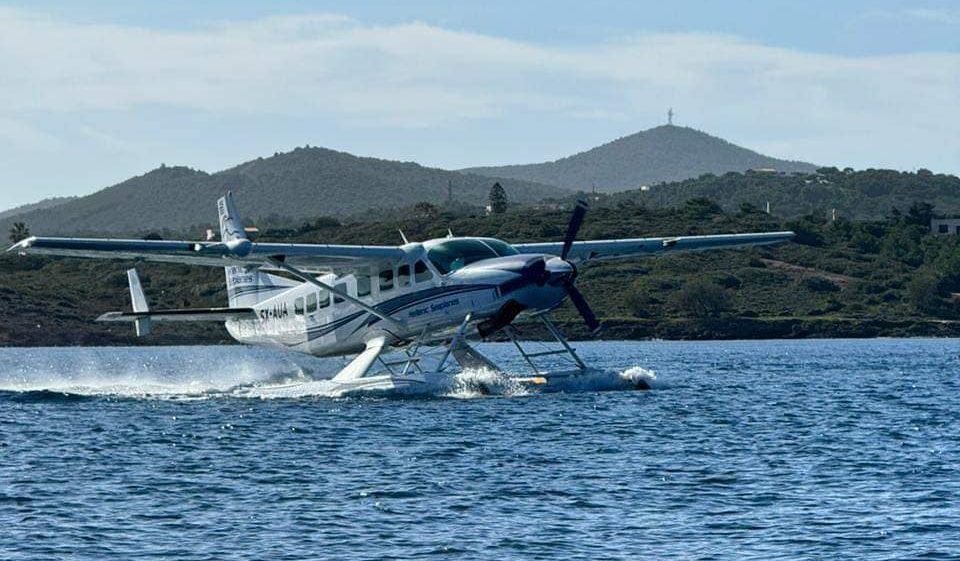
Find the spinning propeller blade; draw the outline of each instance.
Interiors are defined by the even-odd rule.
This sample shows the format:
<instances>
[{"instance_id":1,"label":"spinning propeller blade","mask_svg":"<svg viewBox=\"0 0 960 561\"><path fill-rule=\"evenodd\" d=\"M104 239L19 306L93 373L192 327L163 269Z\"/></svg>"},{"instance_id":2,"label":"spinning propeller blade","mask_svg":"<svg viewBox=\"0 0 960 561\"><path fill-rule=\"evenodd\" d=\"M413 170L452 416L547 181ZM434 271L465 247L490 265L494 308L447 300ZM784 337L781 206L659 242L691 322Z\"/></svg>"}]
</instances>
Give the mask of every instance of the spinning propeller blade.
<instances>
[{"instance_id":1,"label":"spinning propeller blade","mask_svg":"<svg viewBox=\"0 0 960 561\"><path fill-rule=\"evenodd\" d=\"M586 201L582 200L578 200L571 217L560 257L566 261L569 252L581 226L587 210L588 205Z\"/></svg>"},{"instance_id":2,"label":"spinning propeller blade","mask_svg":"<svg viewBox=\"0 0 960 561\"><path fill-rule=\"evenodd\" d=\"M573 281L575 277L571 277L563 285L568 296L590 329L593 336L597 335L602 328L591 308L582 294L576 287ZM588 206L587 202L583 200L578 200L570 220L560 256L563 260L568 262L567 258L584 219ZM574 275L576 270L574 267Z\"/></svg>"},{"instance_id":3,"label":"spinning propeller blade","mask_svg":"<svg viewBox=\"0 0 960 561\"><path fill-rule=\"evenodd\" d=\"M572 282L565 283L564 287L571 301L575 306L589 328L594 337L601 331L601 326L592 310L584 297Z\"/></svg>"}]
</instances>

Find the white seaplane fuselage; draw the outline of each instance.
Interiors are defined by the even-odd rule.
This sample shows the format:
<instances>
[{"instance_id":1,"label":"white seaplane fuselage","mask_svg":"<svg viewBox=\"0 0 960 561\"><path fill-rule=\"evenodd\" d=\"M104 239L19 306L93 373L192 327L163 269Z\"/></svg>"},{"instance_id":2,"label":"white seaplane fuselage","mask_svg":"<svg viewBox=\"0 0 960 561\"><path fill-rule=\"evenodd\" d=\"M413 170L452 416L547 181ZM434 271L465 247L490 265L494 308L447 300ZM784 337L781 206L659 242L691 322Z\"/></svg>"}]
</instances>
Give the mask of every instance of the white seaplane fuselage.
<instances>
[{"instance_id":1,"label":"white seaplane fuselage","mask_svg":"<svg viewBox=\"0 0 960 561\"><path fill-rule=\"evenodd\" d=\"M275 345L318 356L334 356L361 352L371 336L385 336L390 344L413 339L425 333L442 332L459 326L468 314L474 322L492 318L511 303L518 310L529 312L549 311L559 305L566 296L563 286L548 283L524 282L522 271L523 265L542 259L555 281L573 274L572 266L554 256L539 254L520 254L510 245L498 240L482 238L444 238L402 245L405 258L392 265L371 266L369 273L340 276L329 274L316 276L318 281L341 290L399 321L403 326L391 325L355 304L313 284L298 282L261 287L260 293L273 291L276 295L252 305L257 319L232 319L226 322L227 331L237 340L246 344ZM459 263L443 262L432 255L439 249L463 243L471 245L472 255ZM243 285L244 268L232 267L227 270L228 285ZM489 256L477 259L479 246L489 252Z\"/></svg>"}]
</instances>

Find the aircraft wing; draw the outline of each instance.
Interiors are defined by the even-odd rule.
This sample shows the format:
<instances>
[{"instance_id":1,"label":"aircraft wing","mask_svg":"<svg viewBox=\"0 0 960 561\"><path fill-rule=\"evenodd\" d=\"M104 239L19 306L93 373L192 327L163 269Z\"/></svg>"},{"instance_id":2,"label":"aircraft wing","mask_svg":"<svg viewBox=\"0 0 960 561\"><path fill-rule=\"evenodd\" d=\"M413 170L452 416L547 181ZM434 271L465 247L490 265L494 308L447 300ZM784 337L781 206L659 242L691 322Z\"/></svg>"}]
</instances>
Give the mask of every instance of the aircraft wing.
<instances>
[{"instance_id":1,"label":"aircraft wing","mask_svg":"<svg viewBox=\"0 0 960 561\"><path fill-rule=\"evenodd\" d=\"M305 270L333 270L348 269L378 262L392 262L400 259L404 254L400 247L352 245L264 243L251 243L246 240L244 245L219 242L204 242L164 240L108 239L44 237L32 237L21 241L7 250L24 254L39 254L91 258L128 259L220 267L239 265L256 266L269 265L269 258L278 257Z\"/></svg>"},{"instance_id":2,"label":"aircraft wing","mask_svg":"<svg viewBox=\"0 0 960 561\"><path fill-rule=\"evenodd\" d=\"M772 244L788 241L794 237L794 232L785 231L777 232L648 238L574 241L568 255L570 260L578 262L621 259L669 254L680 252L698 251ZM548 242L544 243L531 243L511 244L522 253L539 253L559 255L563 246L563 242Z\"/></svg>"}]
</instances>

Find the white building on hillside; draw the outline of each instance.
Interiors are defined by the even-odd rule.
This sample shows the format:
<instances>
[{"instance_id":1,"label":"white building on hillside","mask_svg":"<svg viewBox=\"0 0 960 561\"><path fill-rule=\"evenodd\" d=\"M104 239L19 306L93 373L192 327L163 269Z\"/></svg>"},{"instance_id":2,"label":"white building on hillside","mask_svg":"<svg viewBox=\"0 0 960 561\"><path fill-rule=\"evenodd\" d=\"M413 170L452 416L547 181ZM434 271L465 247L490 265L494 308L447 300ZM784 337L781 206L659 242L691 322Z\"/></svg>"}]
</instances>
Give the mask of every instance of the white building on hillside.
<instances>
[{"instance_id":1,"label":"white building on hillside","mask_svg":"<svg viewBox=\"0 0 960 561\"><path fill-rule=\"evenodd\" d=\"M947 235L949 234L960 235L960 218L939 218L935 217L931 219L930 228L932 234L939 235Z\"/></svg>"}]
</instances>

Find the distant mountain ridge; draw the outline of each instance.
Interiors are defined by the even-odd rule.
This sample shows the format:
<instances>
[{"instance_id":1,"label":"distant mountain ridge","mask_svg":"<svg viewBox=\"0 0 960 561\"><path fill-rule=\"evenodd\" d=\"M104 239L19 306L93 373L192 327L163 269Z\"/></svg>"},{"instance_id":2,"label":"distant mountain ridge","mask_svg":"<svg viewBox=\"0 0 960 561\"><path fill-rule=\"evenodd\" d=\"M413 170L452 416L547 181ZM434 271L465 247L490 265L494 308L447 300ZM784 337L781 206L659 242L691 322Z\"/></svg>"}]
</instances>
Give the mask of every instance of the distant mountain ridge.
<instances>
[{"instance_id":1,"label":"distant mountain ridge","mask_svg":"<svg viewBox=\"0 0 960 561\"><path fill-rule=\"evenodd\" d=\"M428 168L415 163L361 157L328 149L307 147L258 159L213 174L184 167L161 167L102 190L49 208L40 208L16 215L15 220L25 222L35 235L70 235L96 233L134 233L160 229L182 230L196 225L217 223L216 199L228 190L234 191L243 216L252 219L275 217L293 220L310 219L320 216L341 216L379 209L394 209L424 201L442 205L447 200L449 184L453 201L479 206L484 205L490 188L496 180L475 174ZM500 180L511 201L527 203L570 194L563 189L521 180ZM14 218L0 219L0 227L6 232Z\"/></svg>"},{"instance_id":2,"label":"distant mountain ridge","mask_svg":"<svg viewBox=\"0 0 960 561\"><path fill-rule=\"evenodd\" d=\"M297 221L322 216L345 216L380 210L392 210L424 201L442 205L448 199L448 184L454 201L475 206L484 205L492 182L499 180L512 202L525 203L568 196L571 190L625 191L644 185L675 182L711 173L719 175L731 171L770 168L783 172L814 172L817 165L768 157L691 128L665 125L630 135L563 159L539 164L470 168L455 172L427 167L414 163L364 157L322 148L308 147L257 159L214 173L167 165L84 197L49 200L0 213L0 229L6 231L14 221L24 221L33 233L47 235L110 234L183 229L216 223L215 200L227 190L233 190L244 215L253 220Z\"/></svg>"},{"instance_id":3,"label":"distant mountain ridge","mask_svg":"<svg viewBox=\"0 0 960 561\"><path fill-rule=\"evenodd\" d=\"M577 154L554 161L534 164L467 168L461 171L489 176L531 181L563 187L567 189L589 191L594 187L601 192L616 192L664 182L680 181L709 173L743 172L751 169L772 168L782 172L814 172L818 166L809 163L776 159L738 146L695 129L670 125L663 125L627 136Z\"/></svg>"},{"instance_id":4,"label":"distant mountain ridge","mask_svg":"<svg viewBox=\"0 0 960 561\"><path fill-rule=\"evenodd\" d=\"M51 208L61 205L76 199L78 197L72 196L55 197L44 199L35 203L26 204L9 209L0 213L0 220L4 220L12 217L30 212L35 210L39 210Z\"/></svg>"}]
</instances>

